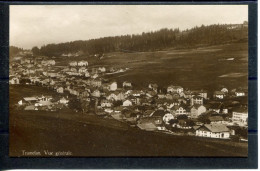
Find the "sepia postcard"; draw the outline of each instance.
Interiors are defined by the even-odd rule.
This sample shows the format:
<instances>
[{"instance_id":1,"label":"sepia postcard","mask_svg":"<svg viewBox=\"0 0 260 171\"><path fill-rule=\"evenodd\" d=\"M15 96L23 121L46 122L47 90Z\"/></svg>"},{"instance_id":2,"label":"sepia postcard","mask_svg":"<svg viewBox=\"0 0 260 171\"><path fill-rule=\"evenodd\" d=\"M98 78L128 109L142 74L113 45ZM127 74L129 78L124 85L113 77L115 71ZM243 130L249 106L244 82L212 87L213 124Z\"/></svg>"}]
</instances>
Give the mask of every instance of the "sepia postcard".
<instances>
[{"instance_id":1,"label":"sepia postcard","mask_svg":"<svg viewBox=\"0 0 260 171\"><path fill-rule=\"evenodd\" d=\"M248 5L10 5L9 90L9 157L16 157L248 157L248 103Z\"/></svg>"}]
</instances>

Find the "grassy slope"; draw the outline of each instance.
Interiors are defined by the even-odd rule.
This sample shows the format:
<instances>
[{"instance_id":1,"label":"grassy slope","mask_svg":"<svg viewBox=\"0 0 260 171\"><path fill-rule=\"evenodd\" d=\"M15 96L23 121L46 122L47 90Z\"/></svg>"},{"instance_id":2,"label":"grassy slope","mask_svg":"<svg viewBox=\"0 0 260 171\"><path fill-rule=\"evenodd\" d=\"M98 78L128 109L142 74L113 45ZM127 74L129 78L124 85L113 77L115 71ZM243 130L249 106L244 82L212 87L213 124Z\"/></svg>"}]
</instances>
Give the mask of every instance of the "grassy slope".
<instances>
[{"instance_id":1,"label":"grassy slope","mask_svg":"<svg viewBox=\"0 0 260 171\"><path fill-rule=\"evenodd\" d=\"M64 65L70 60L86 59L90 62L90 67L97 66L127 67L131 69L124 73L107 76L107 78L114 79L121 82L128 80L134 83L136 88L141 88L151 82L155 82L161 86L166 86L172 83L176 83L188 88L200 89L202 88L210 90L214 90L220 84L228 87L229 88L234 88L238 86L247 86L248 55L248 50L247 43L235 43L233 44L221 45L197 49L175 50L171 50L152 52L128 53L114 53L106 54L105 58L100 60L93 58L82 57L73 59L63 60L57 64ZM242 73L241 77L234 78L226 77L218 77L222 75L229 74L231 73ZM225 58L235 58L235 61L226 61Z\"/></svg>"}]
</instances>

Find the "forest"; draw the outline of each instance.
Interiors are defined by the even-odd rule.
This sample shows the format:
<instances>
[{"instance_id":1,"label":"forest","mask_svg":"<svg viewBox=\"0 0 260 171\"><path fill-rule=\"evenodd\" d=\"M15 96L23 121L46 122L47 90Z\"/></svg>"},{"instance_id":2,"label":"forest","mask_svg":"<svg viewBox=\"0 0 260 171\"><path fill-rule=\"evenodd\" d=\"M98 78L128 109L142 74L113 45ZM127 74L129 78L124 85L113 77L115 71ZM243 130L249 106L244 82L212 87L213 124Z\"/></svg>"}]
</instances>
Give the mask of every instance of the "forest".
<instances>
[{"instance_id":1,"label":"forest","mask_svg":"<svg viewBox=\"0 0 260 171\"><path fill-rule=\"evenodd\" d=\"M181 31L178 28L174 29L170 29L166 28L156 31L148 32L140 34L134 35L126 35L111 37L105 37L96 39L86 40L81 40L63 43L55 44L48 44L41 47L33 47L32 51L34 55L55 56L60 56L64 54L80 52L82 54L87 55L102 54L112 52L124 52L128 53L135 52L140 52L155 51L169 49L179 49L210 46L234 42L247 42L248 36L248 29L247 25L243 24L232 25L228 24L216 24L214 25L205 26L203 25Z\"/></svg>"}]
</instances>

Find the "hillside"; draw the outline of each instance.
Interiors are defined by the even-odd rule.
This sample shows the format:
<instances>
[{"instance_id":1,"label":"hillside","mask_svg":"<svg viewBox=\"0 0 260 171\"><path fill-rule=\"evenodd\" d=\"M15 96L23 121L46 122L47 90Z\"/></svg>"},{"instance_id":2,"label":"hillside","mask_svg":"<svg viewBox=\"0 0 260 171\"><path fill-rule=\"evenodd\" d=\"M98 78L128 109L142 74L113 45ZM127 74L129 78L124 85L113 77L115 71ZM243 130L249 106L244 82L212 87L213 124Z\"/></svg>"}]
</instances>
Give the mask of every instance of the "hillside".
<instances>
[{"instance_id":1,"label":"hillside","mask_svg":"<svg viewBox=\"0 0 260 171\"><path fill-rule=\"evenodd\" d=\"M244 24L222 25L217 24L213 25L196 27L182 31L181 32L178 28L174 29L169 29L165 28L158 31L144 33L136 35L127 35L111 37L106 37L97 39L93 39L84 41L82 40L76 41L57 44L51 44L45 45L39 48L37 47L31 48L35 55L54 56L63 56L69 53L80 55L91 55L108 53L115 52L124 52L128 53L139 52L155 51L162 50L170 48L177 49L201 47L224 44L234 42L246 42L248 38L248 26L246 21Z\"/></svg>"}]
</instances>

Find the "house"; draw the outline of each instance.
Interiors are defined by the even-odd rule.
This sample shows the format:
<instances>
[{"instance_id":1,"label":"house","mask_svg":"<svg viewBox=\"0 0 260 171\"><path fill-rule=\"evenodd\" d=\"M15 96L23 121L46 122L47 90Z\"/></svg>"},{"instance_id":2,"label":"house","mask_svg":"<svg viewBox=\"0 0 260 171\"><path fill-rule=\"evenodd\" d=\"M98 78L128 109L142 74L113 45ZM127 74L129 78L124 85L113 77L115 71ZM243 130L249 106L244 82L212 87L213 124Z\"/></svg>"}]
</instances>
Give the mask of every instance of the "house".
<instances>
[{"instance_id":1,"label":"house","mask_svg":"<svg viewBox=\"0 0 260 171\"><path fill-rule=\"evenodd\" d=\"M96 90L95 90L90 94L94 97L100 97L100 92L97 88Z\"/></svg>"},{"instance_id":2,"label":"house","mask_svg":"<svg viewBox=\"0 0 260 171\"><path fill-rule=\"evenodd\" d=\"M78 62L78 66L88 66L88 62L83 60Z\"/></svg>"},{"instance_id":3,"label":"house","mask_svg":"<svg viewBox=\"0 0 260 171\"><path fill-rule=\"evenodd\" d=\"M234 109L232 113L232 119L233 123L237 123L239 125L244 126L242 125L247 125L248 123L248 109L245 107L240 107L235 109Z\"/></svg>"},{"instance_id":4,"label":"house","mask_svg":"<svg viewBox=\"0 0 260 171\"><path fill-rule=\"evenodd\" d=\"M170 93L178 93L179 94L183 92L183 88L181 86L177 86L171 85L167 87L167 92Z\"/></svg>"},{"instance_id":5,"label":"house","mask_svg":"<svg viewBox=\"0 0 260 171\"><path fill-rule=\"evenodd\" d=\"M203 90L195 90L191 91L192 96L195 95L197 95L203 97L204 99L208 99L207 95L207 91L206 91L202 89Z\"/></svg>"},{"instance_id":6,"label":"house","mask_svg":"<svg viewBox=\"0 0 260 171\"><path fill-rule=\"evenodd\" d=\"M220 99L224 99L225 95L225 93L221 91L215 91L213 95L215 97L213 98Z\"/></svg>"},{"instance_id":7,"label":"house","mask_svg":"<svg viewBox=\"0 0 260 171\"><path fill-rule=\"evenodd\" d=\"M41 65L47 66L50 65L55 65L56 61L55 63L55 60L43 60L42 62L41 60Z\"/></svg>"},{"instance_id":8,"label":"house","mask_svg":"<svg viewBox=\"0 0 260 171\"><path fill-rule=\"evenodd\" d=\"M59 100L59 103L64 104L68 104L69 100L63 97Z\"/></svg>"},{"instance_id":9,"label":"house","mask_svg":"<svg viewBox=\"0 0 260 171\"><path fill-rule=\"evenodd\" d=\"M152 83L148 85L148 88L153 90L153 91L157 92L158 88L158 85L156 84L152 84Z\"/></svg>"},{"instance_id":10,"label":"house","mask_svg":"<svg viewBox=\"0 0 260 171\"><path fill-rule=\"evenodd\" d=\"M196 132L196 136L205 137L213 138L226 139L230 138L230 132L229 127L228 129L225 125L221 124L205 124L203 125L198 128L197 128Z\"/></svg>"},{"instance_id":11,"label":"house","mask_svg":"<svg viewBox=\"0 0 260 171\"><path fill-rule=\"evenodd\" d=\"M143 117L145 118L140 118L140 120L139 120L137 125L140 129L148 131L164 130L165 130L165 127L163 125L163 121L161 117Z\"/></svg>"},{"instance_id":12,"label":"house","mask_svg":"<svg viewBox=\"0 0 260 171\"><path fill-rule=\"evenodd\" d=\"M196 105L194 104L203 105L203 97L196 95L194 96L192 96L191 101L191 106Z\"/></svg>"},{"instance_id":13,"label":"house","mask_svg":"<svg viewBox=\"0 0 260 171\"><path fill-rule=\"evenodd\" d=\"M95 79L100 76L96 73L92 75L91 78Z\"/></svg>"},{"instance_id":14,"label":"house","mask_svg":"<svg viewBox=\"0 0 260 171\"><path fill-rule=\"evenodd\" d=\"M9 79L9 84L20 84L20 81L18 77L11 76Z\"/></svg>"},{"instance_id":15,"label":"house","mask_svg":"<svg viewBox=\"0 0 260 171\"><path fill-rule=\"evenodd\" d=\"M80 67L78 71L80 73L84 73L88 72L87 68L85 67Z\"/></svg>"},{"instance_id":16,"label":"house","mask_svg":"<svg viewBox=\"0 0 260 171\"><path fill-rule=\"evenodd\" d=\"M69 64L69 65L74 67L77 66L77 61L71 61Z\"/></svg>"},{"instance_id":17,"label":"house","mask_svg":"<svg viewBox=\"0 0 260 171\"><path fill-rule=\"evenodd\" d=\"M100 103L102 108L107 107L111 107L112 105L112 103L105 99L102 99Z\"/></svg>"},{"instance_id":18,"label":"house","mask_svg":"<svg viewBox=\"0 0 260 171\"><path fill-rule=\"evenodd\" d=\"M224 89L223 87L220 91L226 94L228 93L228 89L224 87Z\"/></svg>"},{"instance_id":19,"label":"house","mask_svg":"<svg viewBox=\"0 0 260 171\"><path fill-rule=\"evenodd\" d=\"M193 94L191 91L184 91L182 95L182 93L179 94L185 98L190 99L192 98Z\"/></svg>"},{"instance_id":20,"label":"house","mask_svg":"<svg viewBox=\"0 0 260 171\"><path fill-rule=\"evenodd\" d=\"M186 109L182 106L173 106L170 110L172 114L176 115L180 115L187 114L187 113Z\"/></svg>"},{"instance_id":21,"label":"house","mask_svg":"<svg viewBox=\"0 0 260 171\"><path fill-rule=\"evenodd\" d=\"M64 92L64 88L62 87L58 87L56 91L59 93L63 93Z\"/></svg>"},{"instance_id":22,"label":"house","mask_svg":"<svg viewBox=\"0 0 260 171\"><path fill-rule=\"evenodd\" d=\"M126 81L124 82L123 83L123 87L132 87L132 86L131 82Z\"/></svg>"},{"instance_id":23,"label":"house","mask_svg":"<svg viewBox=\"0 0 260 171\"><path fill-rule=\"evenodd\" d=\"M196 104L192 106L191 111L191 118L198 118L198 116L205 112L206 112L206 108L202 105L200 104Z\"/></svg>"},{"instance_id":24,"label":"house","mask_svg":"<svg viewBox=\"0 0 260 171\"><path fill-rule=\"evenodd\" d=\"M104 67L100 67L97 69L101 72L106 72L106 68Z\"/></svg>"},{"instance_id":25,"label":"house","mask_svg":"<svg viewBox=\"0 0 260 171\"><path fill-rule=\"evenodd\" d=\"M208 108L210 112L211 111L214 111L218 113L227 114L228 112L228 108L225 107L223 103L210 103Z\"/></svg>"},{"instance_id":26,"label":"house","mask_svg":"<svg viewBox=\"0 0 260 171\"><path fill-rule=\"evenodd\" d=\"M125 94L123 92L119 91L116 91L114 92L116 96L117 101L118 100L124 100L125 98Z\"/></svg>"},{"instance_id":27,"label":"house","mask_svg":"<svg viewBox=\"0 0 260 171\"><path fill-rule=\"evenodd\" d=\"M127 101L126 99L123 103L123 106L132 106L132 101L131 101L127 99Z\"/></svg>"},{"instance_id":28,"label":"house","mask_svg":"<svg viewBox=\"0 0 260 171\"><path fill-rule=\"evenodd\" d=\"M91 85L94 87L99 87L103 84L102 83L101 79L95 79L91 80Z\"/></svg>"},{"instance_id":29,"label":"house","mask_svg":"<svg viewBox=\"0 0 260 171\"><path fill-rule=\"evenodd\" d=\"M90 77L90 74L87 70L85 73L85 77L88 77L86 78Z\"/></svg>"},{"instance_id":30,"label":"house","mask_svg":"<svg viewBox=\"0 0 260 171\"><path fill-rule=\"evenodd\" d=\"M245 96L245 92L243 91L236 91L235 94L237 97Z\"/></svg>"},{"instance_id":31,"label":"house","mask_svg":"<svg viewBox=\"0 0 260 171\"><path fill-rule=\"evenodd\" d=\"M109 84L109 90L111 91L115 91L117 88L117 82L112 82L110 83Z\"/></svg>"}]
</instances>

